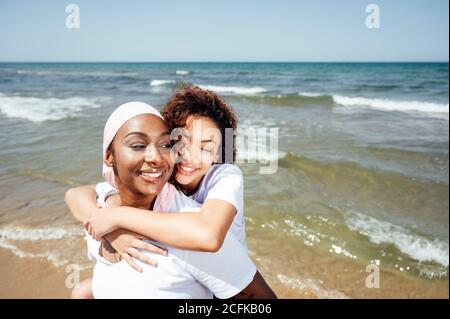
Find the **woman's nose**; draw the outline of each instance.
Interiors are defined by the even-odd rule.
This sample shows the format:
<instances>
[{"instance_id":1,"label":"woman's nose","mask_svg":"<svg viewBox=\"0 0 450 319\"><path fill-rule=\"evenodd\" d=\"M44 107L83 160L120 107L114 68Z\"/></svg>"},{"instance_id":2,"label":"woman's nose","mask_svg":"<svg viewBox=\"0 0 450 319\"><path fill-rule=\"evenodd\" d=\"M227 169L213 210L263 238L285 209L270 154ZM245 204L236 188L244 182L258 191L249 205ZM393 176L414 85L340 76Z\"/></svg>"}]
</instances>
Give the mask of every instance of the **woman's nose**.
<instances>
[{"instance_id":1,"label":"woman's nose","mask_svg":"<svg viewBox=\"0 0 450 319\"><path fill-rule=\"evenodd\" d=\"M161 155L156 147L148 147L146 150L144 157L144 160L147 162L157 163L161 162L162 158Z\"/></svg>"}]
</instances>

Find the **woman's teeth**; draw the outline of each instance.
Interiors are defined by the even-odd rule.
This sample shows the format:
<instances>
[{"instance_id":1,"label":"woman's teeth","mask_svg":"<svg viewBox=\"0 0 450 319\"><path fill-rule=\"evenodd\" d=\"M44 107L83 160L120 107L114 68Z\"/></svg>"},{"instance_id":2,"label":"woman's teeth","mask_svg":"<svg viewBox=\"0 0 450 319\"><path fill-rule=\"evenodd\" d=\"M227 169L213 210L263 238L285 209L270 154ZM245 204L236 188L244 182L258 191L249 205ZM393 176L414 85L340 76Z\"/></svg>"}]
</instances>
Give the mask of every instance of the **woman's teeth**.
<instances>
[{"instance_id":1,"label":"woman's teeth","mask_svg":"<svg viewBox=\"0 0 450 319\"><path fill-rule=\"evenodd\" d=\"M157 178L161 176L162 174L161 172L157 173L151 173L141 172L141 175L151 178Z\"/></svg>"}]
</instances>

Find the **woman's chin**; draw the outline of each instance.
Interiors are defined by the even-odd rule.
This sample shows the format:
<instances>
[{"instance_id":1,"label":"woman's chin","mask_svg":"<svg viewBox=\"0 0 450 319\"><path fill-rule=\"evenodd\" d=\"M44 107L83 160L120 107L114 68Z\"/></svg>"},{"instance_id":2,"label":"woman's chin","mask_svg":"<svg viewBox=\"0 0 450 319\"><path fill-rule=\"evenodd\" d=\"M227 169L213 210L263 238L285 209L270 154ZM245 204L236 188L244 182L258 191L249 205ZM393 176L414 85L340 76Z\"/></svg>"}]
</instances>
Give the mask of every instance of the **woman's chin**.
<instances>
[{"instance_id":1,"label":"woman's chin","mask_svg":"<svg viewBox=\"0 0 450 319\"><path fill-rule=\"evenodd\" d=\"M137 182L136 189L137 189L143 194L149 194L147 195L155 194L159 194L163 188L167 181L167 179L161 179L156 181L150 182L143 181L141 180Z\"/></svg>"},{"instance_id":2,"label":"woman's chin","mask_svg":"<svg viewBox=\"0 0 450 319\"><path fill-rule=\"evenodd\" d=\"M158 195L161 191L164 185L163 183L159 184L141 185L140 186L136 188L138 189L140 193L148 195Z\"/></svg>"}]
</instances>

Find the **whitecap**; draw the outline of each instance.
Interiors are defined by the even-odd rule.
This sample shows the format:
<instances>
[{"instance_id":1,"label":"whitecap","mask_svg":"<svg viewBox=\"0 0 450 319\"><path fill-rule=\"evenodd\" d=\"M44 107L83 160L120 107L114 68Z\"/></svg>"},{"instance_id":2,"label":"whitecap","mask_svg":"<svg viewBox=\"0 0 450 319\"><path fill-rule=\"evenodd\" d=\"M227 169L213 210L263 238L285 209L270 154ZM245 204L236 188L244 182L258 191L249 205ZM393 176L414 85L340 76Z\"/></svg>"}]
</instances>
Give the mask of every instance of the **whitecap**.
<instances>
[{"instance_id":1,"label":"whitecap","mask_svg":"<svg viewBox=\"0 0 450 319\"><path fill-rule=\"evenodd\" d=\"M70 117L77 116L80 111L91 108L96 108L101 107L99 100L80 97L62 98L46 98L32 97L10 96L6 96L0 93L0 112L11 118L20 118L35 122L41 122L51 120L58 120Z\"/></svg>"},{"instance_id":2,"label":"whitecap","mask_svg":"<svg viewBox=\"0 0 450 319\"><path fill-rule=\"evenodd\" d=\"M431 114L442 114L449 115L449 104L442 104L429 102L413 101L407 101L383 99L375 99L359 97L352 97L337 95L333 95L333 101L337 104L344 106L364 106L379 110L386 111L415 112L419 112Z\"/></svg>"}]
</instances>

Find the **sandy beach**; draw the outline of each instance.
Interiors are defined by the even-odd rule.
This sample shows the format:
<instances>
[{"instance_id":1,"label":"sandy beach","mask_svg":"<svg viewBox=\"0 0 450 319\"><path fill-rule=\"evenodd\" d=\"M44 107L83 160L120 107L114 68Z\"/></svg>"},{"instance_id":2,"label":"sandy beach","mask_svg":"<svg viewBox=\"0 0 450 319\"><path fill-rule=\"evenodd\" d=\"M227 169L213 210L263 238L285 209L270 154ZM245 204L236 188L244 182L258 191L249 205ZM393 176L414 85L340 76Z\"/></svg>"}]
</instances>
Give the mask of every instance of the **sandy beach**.
<instances>
[{"instance_id":1,"label":"sandy beach","mask_svg":"<svg viewBox=\"0 0 450 319\"><path fill-rule=\"evenodd\" d=\"M5 249L0 249L0 271L2 275L0 278L0 298L6 298L10 299L21 298L70 298L70 289L65 288L65 280L66 274L63 268L57 268L50 262L43 258L26 259L15 256L12 252Z\"/></svg>"},{"instance_id":2,"label":"sandy beach","mask_svg":"<svg viewBox=\"0 0 450 319\"><path fill-rule=\"evenodd\" d=\"M10 251L0 248L0 272L2 275L0 278L0 298L5 299L70 299L71 289L66 287L66 281L68 274L63 267L56 267L49 261L44 258L36 258L28 259L20 258ZM315 296L308 293L299 293L288 287L274 287L279 297L286 298L314 298ZM80 272L80 280L91 277L92 275L92 269L87 269Z\"/></svg>"}]
</instances>

